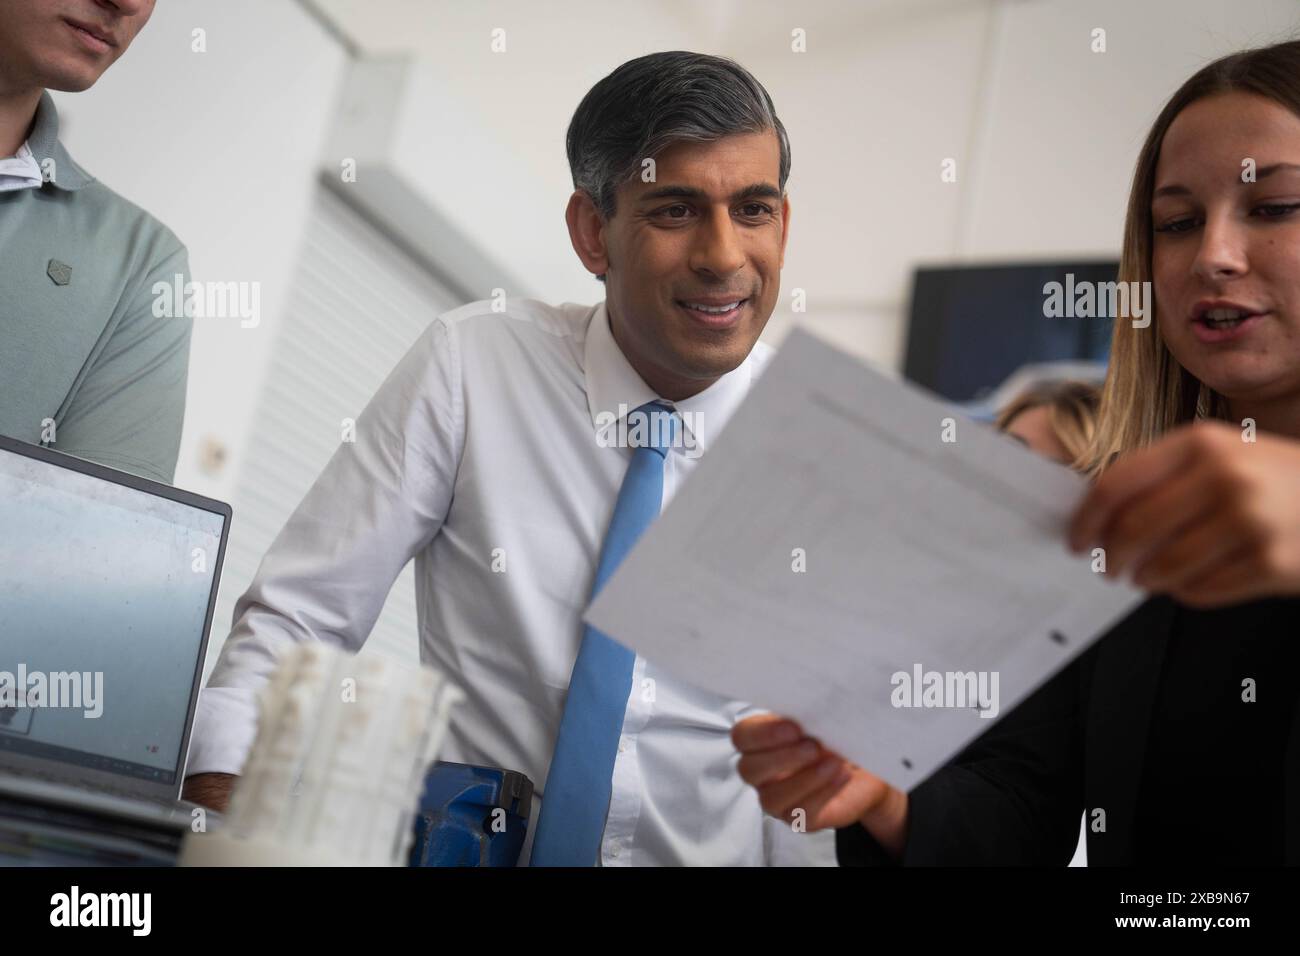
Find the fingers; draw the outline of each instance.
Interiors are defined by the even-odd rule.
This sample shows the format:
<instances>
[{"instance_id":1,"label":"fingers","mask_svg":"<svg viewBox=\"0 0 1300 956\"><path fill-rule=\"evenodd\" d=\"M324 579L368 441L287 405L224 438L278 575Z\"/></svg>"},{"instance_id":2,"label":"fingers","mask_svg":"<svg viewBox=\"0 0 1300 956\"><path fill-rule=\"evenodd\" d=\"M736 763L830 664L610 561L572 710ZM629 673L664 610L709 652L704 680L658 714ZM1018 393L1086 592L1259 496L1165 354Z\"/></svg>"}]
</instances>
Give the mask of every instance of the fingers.
<instances>
[{"instance_id":1,"label":"fingers","mask_svg":"<svg viewBox=\"0 0 1300 956\"><path fill-rule=\"evenodd\" d=\"M847 783L851 775L851 765L837 755L827 752L824 757L808 767L786 778L757 788L760 802L764 810L775 817L788 820L794 809L803 807L819 791L827 787L838 788Z\"/></svg>"},{"instance_id":2,"label":"fingers","mask_svg":"<svg viewBox=\"0 0 1300 956\"><path fill-rule=\"evenodd\" d=\"M843 774L805 795L781 814L774 814L789 823L801 822L805 831L816 831L834 824L827 821L833 820L833 807L840 806L845 802L844 793L852 783L852 774L846 770ZM797 815L803 819L796 820Z\"/></svg>"},{"instance_id":3,"label":"fingers","mask_svg":"<svg viewBox=\"0 0 1300 956\"><path fill-rule=\"evenodd\" d=\"M1239 560L1238 552L1250 543L1249 537L1231 518L1223 517L1189 527L1151 552L1134 567L1134 584L1156 594L1181 592L1217 570L1226 569L1235 560Z\"/></svg>"},{"instance_id":4,"label":"fingers","mask_svg":"<svg viewBox=\"0 0 1300 956\"><path fill-rule=\"evenodd\" d=\"M823 747L818 740L804 736L801 728L793 721L774 715L760 715L737 723L732 730L732 739L741 755L737 768L741 778L756 789L761 807L772 817L796 823L795 812L800 811L802 824L810 831L847 825L861 818L864 813L884 800L890 789L888 784L850 763L838 754Z\"/></svg>"},{"instance_id":5,"label":"fingers","mask_svg":"<svg viewBox=\"0 0 1300 956\"><path fill-rule=\"evenodd\" d=\"M795 745L751 752L743 755L738 765L738 771L743 779L752 786L759 787L784 779L816 762L825 753L816 741L807 739Z\"/></svg>"},{"instance_id":6,"label":"fingers","mask_svg":"<svg viewBox=\"0 0 1300 956\"><path fill-rule=\"evenodd\" d=\"M734 725L731 733L732 741L738 751L746 753L794 744L804 738L803 730L790 719L771 714L764 714L745 719Z\"/></svg>"},{"instance_id":7,"label":"fingers","mask_svg":"<svg viewBox=\"0 0 1300 956\"><path fill-rule=\"evenodd\" d=\"M805 824L812 830L826 826L828 808L851 807L852 803L845 803L845 787L854 777L853 766L837 754L824 749L817 740L805 737L800 727L792 721L775 715L761 715L737 723L732 730L732 740L741 754L737 769L742 779L757 790L761 806L772 816L789 821L795 809L803 810ZM863 780L875 780L864 773ZM857 788L866 791L869 786Z\"/></svg>"},{"instance_id":8,"label":"fingers","mask_svg":"<svg viewBox=\"0 0 1300 956\"><path fill-rule=\"evenodd\" d=\"M807 830L812 831L829 827L846 826L861 818L863 814L881 804L890 788L884 781L850 765L850 771L846 780L837 779L808 795L803 802L790 809L792 816L795 809L804 809Z\"/></svg>"},{"instance_id":9,"label":"fingers","mask_svg":"<svg viewBox=\"0 0 1300 956\"><path fill-rule=\"evenodd\" d=\"M1106 572L1116 577L1160 550L1170 541L1201 520L1216 507L1209 476L1199 469L1192 469L1168 480L1166 484L1152 488L1147 494L1129 499L1112 514L1109 525L1102 530L1099 542L1105 551Z\"/></svg>"},{"instance_id":10,"label":"fingers","mask_svg":"<svg viewBox=\"0 0 1300 956\"><path fill-rule=\"evenodd\" d=\"M1179 429L1152 445L1132 452L1122 457L1103 474L1091 488L1077 508L1071 522L1068 539L1072 549L1078 553L1097 544L1117 513L1131 500L1166 482L1181 471L1192 460L1201 438L1196 429Z\"/></svg>"},{"instance_id":11,"label":"fingers","mask_svg":"<svg viewBox=\"0 0 1300 956\"><path fill-rule=\"evenodd\" d=\"M732 730L732 741L741 755L737 769L742 779L757 789L785 780L803 770L823 756L824 752L817 741L804 737L802 730L794 722L776 715L760 715L737 723Z\"/></svg>"},{"instance_id":12,"label":"fingers","mask_svg":"<svg viewBox=\"0 0 1300 956\"><path fill-rule=\"evenodd\" d=\"M1269 593L1266 579L1251 559L1252 553L1249 546L1229 555L1199 577L1193 579L1169 593L1178 601L1194 608L1219 607L1265 596Z\"/></svg>"}]
</instances>

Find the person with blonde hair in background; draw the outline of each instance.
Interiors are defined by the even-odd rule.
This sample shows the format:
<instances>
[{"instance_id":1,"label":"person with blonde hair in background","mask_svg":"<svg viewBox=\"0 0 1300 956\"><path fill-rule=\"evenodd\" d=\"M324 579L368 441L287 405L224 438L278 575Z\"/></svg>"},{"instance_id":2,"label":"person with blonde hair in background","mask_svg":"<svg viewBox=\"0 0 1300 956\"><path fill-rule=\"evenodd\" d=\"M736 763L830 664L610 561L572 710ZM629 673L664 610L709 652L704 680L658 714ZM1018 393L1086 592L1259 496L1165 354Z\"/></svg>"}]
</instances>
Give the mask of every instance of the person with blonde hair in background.
<instances>
[{"instance_id":1,"label":"person with blonde hair in background","mask_svg":"<svg viewBox=\"0 0 1300 956\"><path fill-rule=\"evenodd\" d=\"M1100 394L1098 386L1082 381L1055 381L1038 383L1026 389L1001 409L996 420L997 429L1015 438L1042 455L1066 465L1075 466L1085 458L1095 433Z\"/></svg>"}]
</instances>

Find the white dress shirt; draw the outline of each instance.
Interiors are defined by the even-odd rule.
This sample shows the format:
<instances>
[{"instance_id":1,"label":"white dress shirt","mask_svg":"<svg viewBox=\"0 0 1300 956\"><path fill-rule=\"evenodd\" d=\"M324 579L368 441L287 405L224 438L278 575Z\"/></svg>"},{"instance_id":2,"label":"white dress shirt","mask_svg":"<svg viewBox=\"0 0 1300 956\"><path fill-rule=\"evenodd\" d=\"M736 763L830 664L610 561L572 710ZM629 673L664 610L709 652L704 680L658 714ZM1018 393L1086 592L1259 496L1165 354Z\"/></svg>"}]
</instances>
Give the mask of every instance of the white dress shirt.
<instances>
[{"instance_id":1,"label":"white dress shirt","mask_svg":"<svg viewBox=\"0 0 1300 956\"><path fill-rule=\"evenodd\" d=\"M39 188L43 183L42 171L26 140L19 148L14 156L0 158L0 192L29 188Z\"/></svg>"},{"instance_id":2,"label":"white dress shirt","mask_svg":"<svg viewBox=\"0 0 1300 956\"><path fill-rule=\"evenodd\" d=\"M441 759L524 771L536 786L526 858L535 828L603 538L632 452L604 436L618 417L657 397L633 369L612 337L604 305L555 307L524 299L497 313L483 301L436 318L387 379L357 421L355 441L343 443L266 554L252 585L235 606L235 624L200 700L186 774L240 771L256 729L255 689L266 681L280 652L293 641L325 640L355 651L362 646L398 573L414 556L421 658L460 685L467 699L455 708ZM755 791L740 779L729 734L734 722L759 710L702 691L637 656L613 772L611 800L601 846L601 865L834 863L833 831L805 835L762 813ZM664 501L668 502L740 402L773 351L760 342L740 366L691 399L674 403L693 434L665 458Z\"/></svg>"}]
</instances>

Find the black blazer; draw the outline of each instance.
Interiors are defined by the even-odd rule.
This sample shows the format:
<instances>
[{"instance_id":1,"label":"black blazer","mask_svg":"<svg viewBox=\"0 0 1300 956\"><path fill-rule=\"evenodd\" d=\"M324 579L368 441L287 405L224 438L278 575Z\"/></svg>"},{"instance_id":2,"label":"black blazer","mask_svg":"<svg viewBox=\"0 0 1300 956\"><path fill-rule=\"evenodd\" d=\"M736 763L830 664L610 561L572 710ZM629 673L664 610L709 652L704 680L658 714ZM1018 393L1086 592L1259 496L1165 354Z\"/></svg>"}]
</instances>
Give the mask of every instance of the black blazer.
<instances>
[{"instance_id":1,"label":"black blazer","mask_svg":"<svg viewBox=\"0 0 1300 956\"><path fill-rule=\"evenodd\" d=\"M1106 832L1087 831L1088 866L1132 865L1136 862L1134 826L1147 737L1177 605L1167 598L1151 598L950 762L909 793L909 835L903 865L1066 865L1077 846L1081 813L1087 808L1106 808ZM1285 862L1300 865L1300 710L1298 706L1290 727L1285 759ZM860 825L837 831L837 854L841 865L896 865ZM1300 602L1286 602L1279 607L1278 632L1300 641Z\"/></svg>"}]
</instances>

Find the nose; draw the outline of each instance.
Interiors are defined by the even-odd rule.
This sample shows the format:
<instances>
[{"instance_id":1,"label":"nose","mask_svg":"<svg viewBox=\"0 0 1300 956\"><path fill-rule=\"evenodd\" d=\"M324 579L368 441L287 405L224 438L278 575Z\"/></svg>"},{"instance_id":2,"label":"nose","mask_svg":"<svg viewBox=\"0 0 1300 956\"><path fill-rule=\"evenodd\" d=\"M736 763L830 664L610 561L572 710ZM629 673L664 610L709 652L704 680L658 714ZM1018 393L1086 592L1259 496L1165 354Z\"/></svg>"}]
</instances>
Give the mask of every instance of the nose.
<instances>
[{"instance_id":1,"label":"nose","mask_svg":"<svg viewBox=\"0 0 1300 956\"><path fill-rule=\"evenodd\" d=\"M136 16L148 9L152 4L154 0L96 0L98 6L123 16L132 17Z\"/></svg>"},{"instance_id":2,"label":"nose","mask_svg":"<svg viewBox=\"0 0 1300 956\"><path fill-rule=\"evenodd\" d=\"M1193 266L1194 273L1203 280L1210 281L1238 277L1248 272L1249 268L1244 227L1227 215L1213 216L1207 214L1199 248Z\"/></svg>"},{"instance_id":3,"label":"nose","mask_svg":"<svg viewBox=\"0 0 1300 956\"><path fill-rule=\"evenodd\" d=\"M693 270L719 278L731 277L745 266L746 257L729 210L713 214L706 225L698 230L691 254L691 266Z\"/></svg>"}]
</instances>

